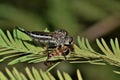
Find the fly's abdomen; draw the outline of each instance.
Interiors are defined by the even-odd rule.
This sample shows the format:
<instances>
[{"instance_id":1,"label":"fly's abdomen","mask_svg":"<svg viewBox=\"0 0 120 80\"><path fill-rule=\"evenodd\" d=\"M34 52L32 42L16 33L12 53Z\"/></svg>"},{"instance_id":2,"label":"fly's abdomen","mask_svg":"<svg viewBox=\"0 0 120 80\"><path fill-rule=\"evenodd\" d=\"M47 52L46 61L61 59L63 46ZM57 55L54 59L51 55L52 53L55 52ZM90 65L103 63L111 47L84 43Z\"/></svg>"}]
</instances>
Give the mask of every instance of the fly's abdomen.
<instances>
[{"instance_id":1,"label":"fly's abdomen","mask_svg":"<svg viewBox=\"0 0 120 80\"><path fill-rule=\"evenodd\" d=\"M18 30L26 34L32 38L33 40L38 41L43 43L47 43L52 42L50 43L55 43L55 41L53 39L52 35L49 33L44 32L40 32L34 31L36 32L25 31L25 30L18 27L17 28Z\"/></svg>"}]
</instances>

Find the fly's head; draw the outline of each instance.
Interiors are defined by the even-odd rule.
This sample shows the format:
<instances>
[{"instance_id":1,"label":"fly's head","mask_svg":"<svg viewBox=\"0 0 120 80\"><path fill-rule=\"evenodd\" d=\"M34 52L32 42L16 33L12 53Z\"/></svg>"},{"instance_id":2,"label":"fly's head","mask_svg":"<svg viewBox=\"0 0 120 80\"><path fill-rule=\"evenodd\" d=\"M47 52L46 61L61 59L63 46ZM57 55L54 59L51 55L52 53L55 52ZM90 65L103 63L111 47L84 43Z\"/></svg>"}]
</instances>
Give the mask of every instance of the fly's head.
<instances>
[{"instance_id":1,"label":"fly's head","mask_svg":"<svg viewBox=\"0 0 120 80\"><path fill-rule=\"evenodd\" d=\"M69 46L73 44L73 37L67 36L66 35L64 45L67 46Z\"/></svg>"}]
</instances>

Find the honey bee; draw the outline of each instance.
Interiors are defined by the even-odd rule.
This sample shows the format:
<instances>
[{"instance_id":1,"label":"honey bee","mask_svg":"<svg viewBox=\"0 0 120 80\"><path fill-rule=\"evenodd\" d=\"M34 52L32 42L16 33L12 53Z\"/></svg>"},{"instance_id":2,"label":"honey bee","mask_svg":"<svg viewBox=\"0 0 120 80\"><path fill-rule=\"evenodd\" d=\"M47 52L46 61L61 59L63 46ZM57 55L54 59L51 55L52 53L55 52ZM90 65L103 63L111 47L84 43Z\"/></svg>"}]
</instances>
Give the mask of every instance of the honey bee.
<instances>
[{"instance_id":1,"label":"honey bee","mask_svg":"<svg viewBox=\"0 0 120 80\"><path fill-rule=\"evenodd\" d=\"M63 46L59 48L56 48L50 52L48 52L48 56L45 62L43 63L48 66L49 66L54 64L55 63L48 60L52 57L59 56L64 56L65 60L67 60L66 54L67 55L72 51L74 51L73 45L68 45L70 46ZM55 60L55 62L56 62L56 61Z\"/></svg>"},{"instance_id":2,"label":"honey bee","mask_svg":"<svg viewBox=\"0 0 120 80\"><path fill-rule=\"evenodd\" d=\"M48 58L50 58L54 56L64 56L66 60L66 55L68 55L70 51L73 51L74 50L73 45L68 45L70 46L63 46L59 48L57 48L50 53L48 54Z\"/></svg>"}]
</instances>

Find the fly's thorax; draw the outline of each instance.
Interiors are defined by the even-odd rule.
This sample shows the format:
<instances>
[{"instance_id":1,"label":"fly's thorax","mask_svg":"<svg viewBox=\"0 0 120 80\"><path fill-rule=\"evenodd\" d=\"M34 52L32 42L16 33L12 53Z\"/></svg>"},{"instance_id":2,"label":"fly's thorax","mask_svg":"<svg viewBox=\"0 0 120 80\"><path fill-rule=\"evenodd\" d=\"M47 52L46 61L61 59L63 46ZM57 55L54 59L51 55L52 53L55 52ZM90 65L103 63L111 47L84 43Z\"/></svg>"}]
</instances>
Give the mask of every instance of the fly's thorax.
<instances>
[{"instance_id":1,"label":"fly's thorax","mask_svg":"<svg viewBox=\"0 0 120 80\"><path fill-rule=\"evenodd\" d=\"M57 45L65 44L64 43L64 39L67 35L67 31L60 29L58 30L56 30L54 36L53 36L57 43Z\"/></svg>"},{"instance_id":2,"label":"fly's thorax","mask_svg":"<svg viewBox=\"0 0 120 80\"><path fill-rule=\"evenodd\" d=\"M59 29L54 32L60 36L66 36L68 34L66 30L60 29Z\"/></svg>"}]
</instances>

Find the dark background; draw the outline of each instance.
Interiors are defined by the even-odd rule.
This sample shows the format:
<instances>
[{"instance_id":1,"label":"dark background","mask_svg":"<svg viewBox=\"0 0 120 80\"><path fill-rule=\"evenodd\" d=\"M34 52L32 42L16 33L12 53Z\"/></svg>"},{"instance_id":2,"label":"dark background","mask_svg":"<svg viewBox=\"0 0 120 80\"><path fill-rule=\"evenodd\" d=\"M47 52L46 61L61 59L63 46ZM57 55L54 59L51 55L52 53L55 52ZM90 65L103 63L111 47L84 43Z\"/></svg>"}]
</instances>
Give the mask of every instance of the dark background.
<instances>
[{"instance_id":1,"label":"dark background","mask_svg":"<svg viewBox=\"0 0 120 80\"><path fill-rule=\"evenodd\" d=\"M95 40L96 38L100 38L103 37L109 45L109 39L112 38L118 37L119 40L120 28L120 1L118 0L23 0L25 1L19 0L0 0L0 28L5 31L5 30L9 30L11 31L11 33L15 26L19 26L27 30L32 31L41 31L47 28L51 31L53 31L60 28L68 31L70 35L74 37L75 43L77 35L87 37L90 41L93 46L94 46ZM58 68L62 71L64 71L70 73L73 78L76 77L75 71L79 68L83 77L84 80L119 80L120 76L112 72L116 69L120 70L119 69L113 66L107 66L109 65L104 66L100 65L82 64L70 64L66 62L63 62L55 68L59 69ZM20 70L23 71L24 69L27 65L32 66L37 65L38 69L40 65L41 64L32 64L22 63L11 66L7 66L7 61L4 63L0 63L2 67L1 66L1 70L4 70L4 67L16 67ZM52 72L55 73L57 69L53 69Z\"/></svg>"}]
</instances>

